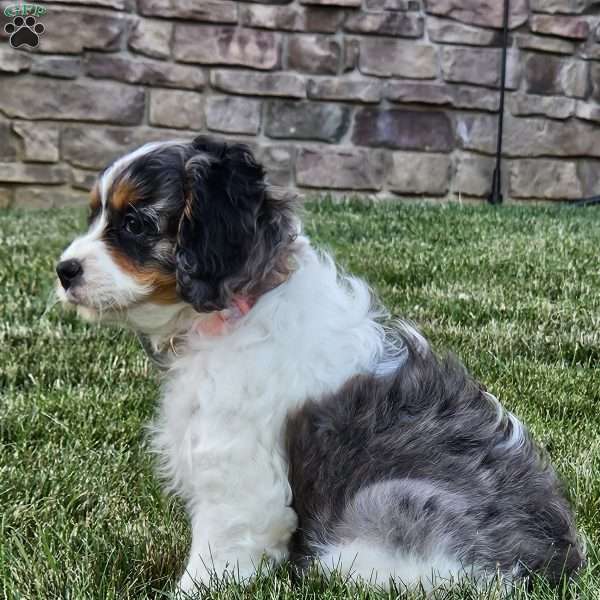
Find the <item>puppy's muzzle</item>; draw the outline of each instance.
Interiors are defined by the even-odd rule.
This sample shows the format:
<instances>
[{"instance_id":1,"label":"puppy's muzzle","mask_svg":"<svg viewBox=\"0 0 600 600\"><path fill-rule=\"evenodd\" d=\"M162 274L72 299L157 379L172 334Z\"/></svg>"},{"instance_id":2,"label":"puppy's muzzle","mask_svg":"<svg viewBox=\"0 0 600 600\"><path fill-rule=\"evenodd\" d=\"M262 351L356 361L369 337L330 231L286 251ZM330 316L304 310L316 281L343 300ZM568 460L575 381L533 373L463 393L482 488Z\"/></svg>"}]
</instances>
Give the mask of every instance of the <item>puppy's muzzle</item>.
<instances>
[{"instance_id":1,"label":"puppy's muzzle","mask_svg":"<svg viewBox=\"0 0 600 600\"><path fill-rule=\"evenodd\" d=\"M83 267L80 261L73 259L72 259L59 262L56 268L57 275L65 291L69 289L81 276L83 272Z\"/></svg>"}]
</instances>

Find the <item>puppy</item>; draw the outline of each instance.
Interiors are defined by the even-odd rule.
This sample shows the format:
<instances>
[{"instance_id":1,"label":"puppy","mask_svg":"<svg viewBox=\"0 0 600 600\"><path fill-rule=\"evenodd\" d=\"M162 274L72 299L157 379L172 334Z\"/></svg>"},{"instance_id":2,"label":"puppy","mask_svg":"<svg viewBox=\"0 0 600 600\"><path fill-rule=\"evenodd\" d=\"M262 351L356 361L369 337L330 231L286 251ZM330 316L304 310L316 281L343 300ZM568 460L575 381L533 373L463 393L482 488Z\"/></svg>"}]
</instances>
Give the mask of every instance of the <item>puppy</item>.
<instances>
[{"instance_id":1,"label":"puppy","mask_svg":"<svg viewBox=\"0 0 600 600\"><path fill-rule=\"evenodd\" d=\"M507 583L539 571L555 583L574 572L584 562L572 514L553 469L543 460L524 427L453 360L438 360L423 337L406 323L387 331L368 286L359 279L341 275L330 257L314 249L302 232L293 201L268 189L264 172L247 147L199 137L193 142L150 143L116 161L101 173L92 194L89 230L66 248L57 267L59 296L87 319L126 324L140 335L147 352L165 373L161 398L152 431L163 474L187 507L192 533L191 551L179 585L185 591L229 570L250 578L263 558L276 564L289 557L302 568L316 560L323 566L386 585L392 576L407 586L430 587L465 575L483 582L499 574Z\"/></svg>"}]
</instances>

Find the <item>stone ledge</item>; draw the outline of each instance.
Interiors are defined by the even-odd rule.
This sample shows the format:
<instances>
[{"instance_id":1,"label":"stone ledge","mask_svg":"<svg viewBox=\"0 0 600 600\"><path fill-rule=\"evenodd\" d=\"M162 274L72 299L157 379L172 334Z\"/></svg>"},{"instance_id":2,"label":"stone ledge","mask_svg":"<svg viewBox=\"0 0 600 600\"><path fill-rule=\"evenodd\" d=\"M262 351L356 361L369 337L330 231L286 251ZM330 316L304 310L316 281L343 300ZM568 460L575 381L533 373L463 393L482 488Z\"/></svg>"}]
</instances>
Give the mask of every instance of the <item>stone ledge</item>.
<instances>
[{"instance_id":1,"label":"stone ledge","mask_svg":"<svg viewBox=\"0 0 600 600\"><path fill-rule=\"evenodd\" d=\"M408 150L421 150L427 152L436 152L449 153L454 147L454 138L451 121L445 113L434 111L421 111L396 109L363 108L356 111L354 130L352 138L354 144L358 146L369 146Z\"/></svg>"},{"instance_id":2,"label":"stone ledge","mask_svg":"<svg viewBox=\"0 0 600 600\"><path fill-rule=\"evenodd\" d=\"M120 49L133 17L124 13L101 11L79 7L67 8L62 7L50 9L42 19L47 32L42 39L38 49L39 52L46 53L80 54L85 50L99 50L105 52L116 52Z\"/></svg>"},{"instance_id":3,"label":"stone ledge","mask_svg":"<svg viewBox=\"0 0 600 600\"><path fill-rule=\"evenodd\" d=\"M208 130L230 133L254 135L258 133L260 126L261 101L229 96L211 96L206 99L206 122Z\"/></svg>"},{"instance_id":4,"label":"stone ledge","mask_svg":"<svg viewBox=\"0 0 600 600\"><path fill-rule=\"evenodd\" d=\"M530 20L530 27L533 32L548 35L554 35L565 38L577 40L581 41L587 39L590 33L590 25L584 18L565 17L553 15L533 15Z\"/></svg>"},{"instance_id":5,"label":"stone ledge","mask_svg":"<svg viewBox=\"0 0 600 600\"><path fill-rule=\"evenodd\" d=\"M579 101L577 104L575 113L578 118L588 121L594 122L600 124L600 105L594 105L586 103Z\"/></svg>"},{"instance_id":6,"label":"stone ledge","mask_svg":"<svg viewBox=\"0 0 600 600\"><path fill-rule=\"evenodd\" d=\"M171 42L174 27L172 23L148 19L139 19L135 24L130 35L128 42L129 48L135 52L154 58L163 59L168 58L171 53Z\"/></svg>"},{"instance_id":7,"label":"stone ledge","mask_svg":"<svg viewBox=\"0 0 600 600\"><path fill-rule=\"evenodd\" d=\"M72 57L34 56L31 68L31 73L64 79L76 79L81 73L81 57Z\"/></svg>"},{"instance_id":8,"label":"stone ledge","mask_svg":"<svg viewBox=\"0 0 600 600\"><path fill-rule=\"evenodd\" d=\"M128 151L149 142L167 139L193 139L198 132L184 130L157 129L146 127L117 127L93 126L82 124L73 124L63 128L61 138L61 155L63 159L73 165L89 169L102 169L111 161Z\"/></svg>"},{"instance_id":9,"label":"stone ledge","mask_svg":"<svg viewBox=\"0 0 600 600\"><path fill-rule=\"evenodd\" d=\"M548 95L564 95L570 97L582 98L586 96L589 88L589 81L588 77L589 67L585 62L537 54L529 54L525 59L523 65L525 80L525 91L533 94Z\"/></svg>"},{"instance_id":10,"label":"stone ledge","mask_svg":"<svg viewBox=\"0 0 600 600\"><path fill-rule=\"evenodd\" d=\"M43 22L48 27L36 51L11 50L0 27L0 78L0 162L10 177L30 180L0 183L0 206L11 203L20 186L19 203L53 204L36 189L63 194L71 189L88 191L99 169L118 156L146 142L171 138L190 139L201 132L250 143L269 172L269 182L287 187L387 197L401 196L486 198L491 184L496 143L502 3L495 0L227 0L80 0L48 1L54 4ZM600 194L600 151L597 144L600 110L600 0L513 0L510 65L507 101L503 182L508 198L512 179L516 197L558 198L570 184L572 194ZM554 167L560 175L560 185L549 191L540 187Z\"/></svg>"},{"instance_id":11,"label":"stone ledge","mask_svg":"<svg viewBox=\"0 0 600 600\"><path fill-rule=\"evenodd\" d=\"M301 4L315 5L326 6L336 6L352 8L357 8L361 6L362 0L299 0Z\"/></svg>"},{"instance_id":12,"label":"stone ledge","mask_svg":"<svg viewBox=\"0 0 600 600\"><path fill-rule=\"evenodd\" d=\"M17 186L14 191L14 198L13 207L18 208L22 207L43 209L67 206L83 206L88 204L89 200L89 193L62 186Z\"/></svg>"},{"instance_id":13,"label":"stone ledge","mask_svg":"<svg viewBox=\"0 0 600 600\"><path fill-rule=\"evenodd\" d=\"M15 79L0 76L0 88L2 92L1 110L9 116L30 119L82 120L121 124L140 124L143 118L145 107L145 91L131 86L115 83L83 81L78 82L62 80L58 81L46 78L39 78L28 76Z\"/></svg>"},{"instance_id":14,"label":"stone ledge","mask_svg":"<svg viewBox=\"0 0 600 600\"><path fill-rule=\"evenodd\" d=\"M173 53L176 59L183 62L220 65L243 66L263 70L272 70L278 66L280 58L282 34L269 31L223 26L176 24L175 28Z\"/></svg>"},{"instance_id":15,"label":"stone ledge","mask_svg":"<svg viewBox=\"0 0 600 600\"><path fill-rule=\"evenodd\" d=\"M475 48L452 46L442 48L441 61L441 67L444 80L455 83L464 83L499 88L500 84L500 71L502 56L502 50L493 48ZM507 89L514 89L518 88L520 80L519 52L509 49L507 63L507 72L506 85Z\"/></svg>"},{"instance_id":16,"label":"stone ledge","mask_svg":"<svg viewBox=\"0 0 600 600\"><path fill-rule=\"evenodd\" d=\"M445 196L448 191L450 177L451 161L449 156L444 154L433 154L409 152L393 152L392 157L392 166L387 178L387 182L391 191L405 195Z\"/></svg>"},{"instance_id":17,"label":"stone ledge","mask_svg":"<svg viewBox=\"0 0 600 600\"><path fill-rule=\"evenodd\" d=\"M344 20L344 12L341 10L318 6L269 6L254 4L242 9L240 21L244 26L269 29L276 29L284 31L300 32L334 33Z\"/></svg>"},{"instance_id":18,"label":"stone ledge","mask_svg":"<svg viewBox=\"0 0 600 600\"><path fill-rule=\"evenodd\" d=\"M0 185L0 209L4 209L9 208L12 206L14 199L14 186L5 187Z\"/></svg>"},{"instance_id":19,"label":"stone ledge","mask_svg":"<svg viewBox=\"0 0 600 600\"><path fill-rule=\"evenodd\" d=\"M365 7L367 10L378 11L384 10L393 11L419 11L421 7L420 4L421 0L365 0Z\"/></svg>"},{"instance_id":20,"label":"stone ledge","mask_svg":"<svg viewBox=\"0 0 600 600\"><path fill-rule=\"evenodd\" d=\"M59 130L57 126L24 121L18 121L13 123L12 129L23 141L24 148L23 153L24 160L30 162L49 162L54 163L59 161Z\"/></svg>"},{"instance_id":21,"label":"stone ledge","mask_svg":"<svg viewBox=\"0 0 600 600\"><path fill-rule=\"evenodd\" d=\"M409 38L419 38L423 37L424 29L424 18L420 15L413 13L394 12L374 13L363 12L351 14L347 19L344 25L344 30L352 33L375 34L386 36Z\"/></svg>"},{"instance_id":22,"label":"stone ledge","mask_svg":"<svg viewBox=\"0 0 600 600\"><path fill-rule=\"evenodd\" d=\"M462 85L460 86L441 83L398 81L389 81L385 87L385 97L392 102L415 103L437 105L446 105L458 108L475 109L493 112L499 110L500 95L498 91Z\"/></svg>"},{"instance_id":23,"label":"stone ledge","mask_svg":"<svg viewBox=\"0 0 600 600\"><path fill-rule=\"evenodd\" d=\"M20 147L18 137L11 128L11 122L0 120L0 138L2 142L0 145L0 162L8 161L9 162L15 161Z\"/></svg>"},{"instance_id":24,"label":"stone ledge","mask_svg":"<svg viewBox=\"0 0 600 600\"><path fill-rule=\"evenodd\" d=\"M517 46L522 49L533 50L553 53L570 55L574 53L576 47L574 42L568 40L544 36L529 34L523 34L519 33L516 37L517 41Z\"/></svg>"},{"instance_id":25,"label":"stone ledge","mask_svg":"<svg viewBox=\"0 0 600 600\"><path fill-rule=\"evenodd\" d=\"M160 89L153 89L150 93L149 116L149 123L157 126L186 129L200 129L204 126L203 96L194 92L187 91Z\"/></svg>"},{"instance_id":26,"label":"stone ledge","mask_svg":"<svg viewBox=\"0 0 600 600\"><path fill-rule=\"evenodd\" d=\"M426 11L435 15L446 16L468 24L478 25L501 28L503 23L503 2L496 0L425 0ZM522 25L527 22L529 15L527 7L527 0L512 0L511 5L510 28L513 29Z\"/></svg>"},{"instance_id":27,"label":"stone ledge","mask_svg":"<svg viewBox=\"0 0 600 600\"><path fill-rule=\"evenodd\" d=\"M430 41L446 44L501 47L502 45L502 35L499 31L482 28L464 24L450 19L438 18L431 16L427 19L427 31Z\"/></svg>"},{"instance_id":28,"label":"stone ledge","mask_svg":"<svg viewBox=\"0 0 600 600\"><path fill-rule=\"evenodd\" d=\"M577 173L577 165L575 161L563 161L543 159L524 159L509 162L510 195L515 198L539 198L559 200L577 199L583 197L583 189Z\"/></svg>"},{"instance_id":29,"label":"stone ledge","mask_svg":"<svg viewBox=\"0 0 600 600\"><path fill-rule=\"evenodd\" d=\"M530 7L532 11L537 12L555 14L567 14L574 15L586 12L590 8L600 6L600 0L530 0Z\"/></svg>"},{"instance_id":30,"label":"stone ledge","mask_svg":"<svg viewBox=\"0 0 600 600\"><path fill-rule=\"evenodd\" d=\"M133 9L133 0L85 0L85 4L94 7L107 8L119 11L124 11ZM66 4L83 4L84 0L45 0L44 4L50 3L51 4L57 3Z\"/></svg>"},{"instance_id":31,"label":"stone ledge","mask_svg":"<svg viewBox=\"0 0 600 600\"><path fill-rule=\"evenodd\" d=\"M592 83L592 89L591 98L598 104L600 104L600 63L595 63L589 66L590 74L590 79Z\"/></svg>"},{"instance_id":32,"label":"stone ledge","mask_svg":"<svg viewBox=\"0 0 600 600\"><path fill-rule=\"evenodd\" d=\"M267 179L269 184L288 188L293 185L292 174L295 161L296 150L293 146L281 145L270 145L268 146L256 146L254 150L257 158L264 166L267 172Z\"/></svg>"},{"instance_id":33,"label":"stone ledge","mask_svg":"<svg viewBox=\"0 0 600 600\"><path fill-rule=\"evenodd\" d=\"M231 0L142 0L138 0L139 10L142 15L184 19L195 21L222 23L236 23L238 18L237 3Z\"/></svg>"},{"instance_id":34,"label":"stone ledge","mask_svg":"<svg viewBox=\"0 0 600 600\"><path fill-rule=\"evenodd\" d=\"M600 147L597 143L597 125L572 119L565 121L530 117L522 118L506 114L505 120L504 156L512 158L556 157L585 157L596 158L600 157ZM494 155L496 150L496 138L494 126L498 118L492 115L465 115L457 117L457 132L462 148L485 154Z\"/></svg>"},{"instance_id":35,"label":"stone ledge","mask_svg":"<svg viewBox=\"0 0 600 600\"><path fill-rule=\"evenodd\" d=\"M339 141L348 129L350 120L350 112L348 107L327 103L316 103L305 101L268 100L266 104L265 113L265 134L269 137L276 139L285 139L315 140L333 143Z\"/></svg>"},{"instance_id":36,"label":"stone ledge","mask_svg":"<svg viewBox=\"0 0 600 600\"><path fill-rule=\"evenodd\" d=\"M341 49L339 42L330 36L316 35L304 35L300 36L293 36L287 39L287 68L298 71L313 74L326 74L333 75L337 73L340 65Z\"/></svg>"},{"instance_id":37,"label":"stone ledge","mask_svg":"<svg viewBox=\"0 0 600 600\"><path fill-rule=\"evenodd\" d=\"M579 178L583 188L583 197L590 197L600 195L600 160L580 160L577 161Z\"/></svg>"},{"instance_id":38,"label":"stone ledge","mask_svg":"<svg viewBox=\"0 0 600 600\"><path fill-rule=\"evenodd\" d=\"M18 73L23 71L27 71L30 69L32 61L32 57L28 54L22 51L2 48L0 51L0 72L9 73Z\"/></svg>"},{"instance_id":39,"label":"stone ledge","mask_svg":"<svg viewBox=\"0 0 600 600\"><path fill-rule=\"evenodd\" d=\"M157 86L202 90L206 83L205 76L200 67L173 64L145 59L133 59L116 56L108 57L94 53L88 53L85 60L85 69L87 74L94 78L110 79L130 83L136 83Z\"/></svg>"},{"instance_id":40,"label":"stone ledge","mask_svg":"<svg viewBox=\"0 0 600 600\"><path fill-rule=\"evenodd\" d=\"M65 183L70 180L70 170L68 166L64 165L51 165L33 164L20 162L16 163L5 163L0 163L0 183L39 183L54 184Z\"/></svg>"},{"instance_id":41,"label":"stone ledge","mask_svg":"<svg viewBox=\"0 0 600 600\"><path fill-rule=\"evenodd\" d=\"M349 190L381 190L384 171L384 157L382 153L356 149L339 147L335 149L310 149L304 148L299 150L296 165L296 176L297 184L301 187Z\"/></svg>"},{"instance_id":42,"label":"stone ledge","mask_svg":"<svg viewBox=\"0 0 600 600\"><path fill-rule=\"evenodd\" d=\"M309 99L344 101L352 101L362 103L377 103L381 100L382 94L382 81L364 78L346 78L339 76L337 77L313 79L309 80L307 90Z\"/></svg>"},{"instance_id":43,"label":"stone ledge","mask_svg":"<svg viewBox=\"0 0 600 600\"><path fill-rule=\"evenodd\" d=\"M359 69L364 74L382 77L397 77L417 79L436 79L438 72L438 58L437 49L430 45L388 39L370 38L362 38L360 42Z\"/></svg>"},{"instance_id":44,"label":"stone ledge","mask_svg":"<svg viewBox=\"0 0 600 600\"><path fill-rule=\"evenodd\" d=\"M229 70L223 69L217 70L213 69L210 78L212 87L218 90L235 94L262 96L277 96L297 98L306 98L306 84L304 78L298 74L285 72L264 73L255 71Z\"/></svg>"},{"instance_id":45,"label":"stone ledge","mask_svg":"<svg viewBox=\"0 0 600 600\"><path fill-rule=\"evenodd\" d=\"M572 116L575 112L576 101L570 98L566 98L562 96L544 96L525 94L514 94L509 97L508 104L513 115L518 116L546 116L550 118L564 120Z\"/></svg>"},{"instance_id":46,"label":"stone ledge","mask_svg":"<svg viewBox=\"0 0 600 600\"><path fill-rule=\"evenodd\" d=\"M452 193L472 197L486 198L490 193L492 185L492 179L495 166L495 158L483 156L477 154L473 154L461 152L456 156L455 176L452 185Z\"/></svg>"}]
</instances>

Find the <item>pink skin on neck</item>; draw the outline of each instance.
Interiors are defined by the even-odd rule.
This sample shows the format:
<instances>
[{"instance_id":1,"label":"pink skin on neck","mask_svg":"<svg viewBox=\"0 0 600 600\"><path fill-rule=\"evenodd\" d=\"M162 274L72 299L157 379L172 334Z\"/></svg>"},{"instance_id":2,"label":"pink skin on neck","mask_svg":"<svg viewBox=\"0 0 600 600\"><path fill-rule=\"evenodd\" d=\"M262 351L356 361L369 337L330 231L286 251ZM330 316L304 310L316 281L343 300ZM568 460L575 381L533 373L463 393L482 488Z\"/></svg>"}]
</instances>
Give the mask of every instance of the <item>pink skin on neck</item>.
<instances>
[{"instance_id":1,"label":"pink skin on neck","mask_svg":"<svg viewBox=\"0 0 600 600\"><path fill-rule=\"evenodd\" d=\"M234 297L232 308L222 310L222 311L212 313L209 317L196 324L195 331L201 335L216 336L224 335L230 331L233 324L248 313L252 307L253 303L248 297Z\"/></svg>"}]
</instances>

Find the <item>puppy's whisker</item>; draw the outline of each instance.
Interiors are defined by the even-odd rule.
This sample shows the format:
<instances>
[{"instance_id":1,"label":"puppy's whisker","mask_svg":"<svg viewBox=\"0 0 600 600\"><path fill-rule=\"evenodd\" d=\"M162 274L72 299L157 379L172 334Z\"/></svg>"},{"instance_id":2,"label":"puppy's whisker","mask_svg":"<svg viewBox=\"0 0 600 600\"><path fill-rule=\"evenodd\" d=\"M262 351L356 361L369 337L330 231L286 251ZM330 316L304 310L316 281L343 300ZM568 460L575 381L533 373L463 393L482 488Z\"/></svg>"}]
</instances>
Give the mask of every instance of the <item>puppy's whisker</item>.
<instances>
[{"instance_id":1,"label":"puppy's whisker","mask_svg":"<svg viewBox=\"0 0 600 600\"><path fill-rule=\"evenodd\" d=\"M60 299L58 293L55 289L51 289L49 293L47 299L44 310L41 315L41 319L45 319L53 308L60 303Z\"/></svg>"}]
</instances>

